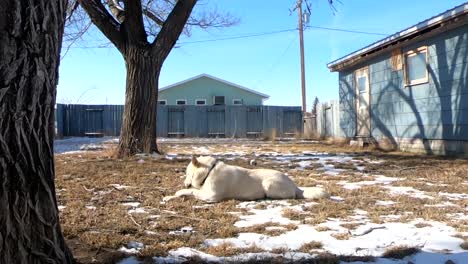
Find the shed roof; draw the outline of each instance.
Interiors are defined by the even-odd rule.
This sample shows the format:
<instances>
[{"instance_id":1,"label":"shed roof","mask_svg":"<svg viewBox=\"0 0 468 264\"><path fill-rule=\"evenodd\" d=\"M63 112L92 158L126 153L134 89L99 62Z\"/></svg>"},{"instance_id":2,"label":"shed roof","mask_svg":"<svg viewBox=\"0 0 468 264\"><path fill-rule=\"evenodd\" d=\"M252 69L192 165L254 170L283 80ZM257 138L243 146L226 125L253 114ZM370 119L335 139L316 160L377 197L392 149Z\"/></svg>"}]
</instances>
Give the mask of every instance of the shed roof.
<instances>
[{"instance_id":1,"label":"shed roof","mask_svg":"<svg viewBox=\"0 0 468 264\"><path fill-rule=\"evenodd\" d=\"M161 91L176 87L182 84L184 84L203 77L207 78L226 84L237 88L257 95L262 97L263 98L268 98L271 96L256 91L237 84L218 78L208 74L204 73L176 83L169 85L159 89L159 91Z\"/></svg>"},{"instance_id":2,"label":"shed roof","mask_svg":"<svg viewBox=\"0 0 468 264\"><path fill-rule=\"evenodd\" d=\"M353 65L362 59L365 59L369 55L387 48L394 44L420 34L428 33L426 31L433 27L444 26L444 23L455 19L461 16L465 15L465 20L468 13L468 3L464 3L423 21L378 41L371 44L363 48L334 61L330 62L327 66L331 71L337 71Z\"/></svg>"}]
</instances>

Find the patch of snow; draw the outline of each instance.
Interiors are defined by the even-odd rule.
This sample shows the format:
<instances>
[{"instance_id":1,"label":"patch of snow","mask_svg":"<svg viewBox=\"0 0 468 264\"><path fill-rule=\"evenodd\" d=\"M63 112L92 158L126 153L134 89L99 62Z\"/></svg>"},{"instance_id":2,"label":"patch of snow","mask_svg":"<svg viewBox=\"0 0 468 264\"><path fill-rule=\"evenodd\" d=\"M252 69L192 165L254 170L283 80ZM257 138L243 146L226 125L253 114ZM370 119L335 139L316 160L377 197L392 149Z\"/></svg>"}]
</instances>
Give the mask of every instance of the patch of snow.
<instances>
[{"instance_id":1,"label":"patch of snow","mask_svg":"<svg viewBox=\"0 0 468 264\"><path fill-rule=\"evenodd\" d=\"M182 227L180 230L172 231L169 232L170 235L176 235L192 233L194 232L193 228L190 226L184 226L186 227Z\"/></svg>"},{"instance_id":2,"label":"patch of snow","mask_svg":"<svg viewBox=\"0 0 468 264\"><path fill-rule=\"evenodd\" d=\"M109 184L109 186L111 186L118 190L122 190L130 188L132 188L131 186L127 186L118 184Z\"/></svg>"},{"instance_id":3,"label":"patch of snow","mask_svg":"<svg viewBox=\"0 0 468 264\"><path fill-rule=\"evenodd\" d=\"M159 215L150 215L146 218L151 219L156 219L162 217Z\"/></svg>"},{"instance_id":4,"label":"patch of snow","mask_svg":"<svg viewBox=\"0 0 468 264\"><path fill-rule=\"evenodd\" d=\"M147 235L153 236L151 235L157 235L158 233L153 231L147 230L146 230L143 232Z\"/></svg>"},{"instance_id":5,"label":"patch of snow","mask_svg":"<svg viewBox=\"0 0 468 264\"><path fill-rule=\"evenodd\" d=\"M414 187L396 186L384 186L384 188L387 188L390 192L390 194L395 195L406 195L414 198L425 199L434 199L434 197L430 196L425 194L425 192L412 188Z\"/></svg>"},{"instance_id":6,"label":"patch of snow","mask_svg":"<svg viewBox=\"0 0 468 264\"><path fill-rule=\"evenodd\" d=\"M384 184L389 184L395 181L405 180L404 179L406 178L389 177L382 175L374 175L375 179L375 181Z\"/></svg>"},{"instance_id":7,"label":"patch of snow","mask_svg":"<svg viewBox=\"0 0 468 264\"><path fill-rule=\"evenodd\" d=\"M103 150L104 148L104 146L103 145L91 144L83 144L85 145L81 145L80 148L81 151L92 151Z\"/></svg>"},{"instance_id":8,"label":"patch of snow","mask_svg":"<svg viewBox=\"0 0 468 264\"><path fill-rule=\"evenodd\" d=\"M194 153L203 154L208 154L213 151L210 150L206 147L192 147Z\"/></svg>"},{"instance_id":9,"label":"patch of snow","mask_svg":"<svg viewBox=\"0 0 468 264\"><path fill-rule=\"evenodd\" d=\"M54 140L54 152L60 154L68 154L77 153L90 150L101 150L109 147L110 145L115 144L116 139L118 143L118 138L108 137L97 138L77 137L72 137L70 138Z\"/></svg>"},{"instance_id":10,"label":"patch of snow","mask_svg":"<svg viewBox=\"0 0 468 264\"><path fill-rule=\"evenodd\" d=\"M384 206L389 206L397 203L393 201L376 201L375 205Z\"/></svg>"},{"instance_id":11,"label":"patch of snow","mask_svg":"<svg viewBox=\"0 0 468 264\"><path fill-rule=\"evenodd\" d=\"M138 202L123 202L125 203L120 203L123 205L129 207L137 207L142 203Z\"/></svg>"},{"instance_id":12,"label":"patch of snow","mask_svg":"<svg viewBox=\"0 0 468 264\"><path fill-rule=\"evenodd\" d=\"M215 256L190 248L186 247L181 247L183 248L177 248L179 249L169 251L168 257L164 258L154 258L155 262L158 263L182 263L180 262L172 262L170 261L178 260L187 261L187 259L195 256L200 258L207 262L219 262L219 258Z\"/></svg>"},{"instance_id":13,"label":"patch of snow","mask_svg":"<svg viewBox=\"0 0 468 264\"><path fill-rule=\"evenodd\" d=\"M144 248L144 244L140 242L133 241L129 241L131 242L128 242L127 246L123 246L117 250L121 252L122 252L126 254L136 254L140 252L140 250Z\"/></svg>"},{"instance_id":14,"label":"patch of snow","mask_svg":"<svg viewBox=\"0 0 468 264\"><path fill-rule=\"evenodd\" d=\"M316 170L324 170L324 173L329 175L336 176L340 174L340 173L346 171L343 169L337 169L332 165L323 164L324 167Z\"/></svg>"},{"instance_id":15,"label":"patch of snow","mask_svg":"<svg viewBox=\"0 0 468 264\"><path fill-rule=\"evenodd\" d=\"M468 220L468 215L463 213L451 213L446 215L452 220Z\"/></svg>"},{"instance_id":16,"label":"patch of snow","mask_svg":"<svg viewBox=\"0 0 468 264\"><path fill-rule=\"evenodd\" d=\"M341 202L345 200L345 199L339 196L330 196L330 199L334 201Z\"/></svg>"},{"instance_id":17,"label":"patch of snow","mask_svg":"<svg viewBox=\"0 0 468 264\"><path fill-rule=\"evenodd\" d=\"M331 235L347 231L347 229L338 225L344 223L336 220L331 231L318 232L312 226L306 225L299 225L297 229L290 231L278 236L272 237L260 234L248 233L240 233L237 238L217 239L208 239L204 242L206 246L215 246L225 243L232 243L234 246L243 248L255 245L266 250L270 250L275 248L286 247L292 250L296 250L306 243L313 241L318 241L323 243L323 249L333 254L341 255L374 256L379 256L388 248L399 245L411 247L418 247L427 252L444 252L459 253L464 251L459 246L463 240L452 236L456 233L455 229L439 222L430 222L431 226L417 228L413 225L417 222L405 223L387 223L380 225L369 223L360 226L348 240L338 240Z\"/></svg>"},{"instance_id":18,"label":"patch of snow","mask_svg":"<svg viewBox=\"0 0 468 264\"><path fill-rule=\"evenodd\" d=\"M373 185L377 184L377 182L375 181L367 181L353 182L341 181L336 184L343 185L341 186L345 189L352 190L359 189L364 186Z\"/></svg>"},{"instance_id":19,"label":"patch of snow","mask_svg":"<svg viewBox=\"0 0 468 264\"><path fill-rule=\"evenodd\" d=\"M302 168L305 168L311 165L312 161L307 161L307 160L305 161L301 161L297 163L298 166Z\"/></svg>"},{"instance_id":20,"label":"patch of snow","mask_svg":"<svg viewBox=\"0 0 468 264\"><path fill-rule=\"evenodd\" d=\"M129 243L128 241L127 248L143 249L144 248L144 244L140 242L132 241L130 241Z\"/></svg>"},{"instance_id":21,"label":"patch of snow","mask_svg":"<svg viewBox=\"0 0 468 264\"><path fill-rule=\"evenodd\" d=\"M341 185L346 189L352 190L361 188L363 186L375 185L377 184L388 185L395 181L398 181L403 179L404 178L388 177L381 175L375 175L372 177L375 177L373 181L367 181L353 182L341 181L337 183Z\"/></svg>"},{"instance_id":22,"label":"patch of snow","mask_svg":"<svg viewBox=\"0 0 468 264\"><path fill-rule=\"evenodd\" d=\"M437 204L426 204L423 206L428 207L455 207L459 206L448 201L445 202Z\"/></svg>"},{"instance_id":23,"label":"patch of snow","mask_svg":"<svg viewBox=\"0 0 468 264\"><path fill-rule=\"evenodd\" d=\"M94 206L86 206L87 209L92 210L96 210L96 207Z\"/></svg>"},{"instance_id":24,"label":"patch of snow","mask_svg":"<svg viewBox=\"0 0 468 264\"><path fill-rule=\"evenodd\" d=\"M265 230L272 231L281 231L286 230L286 228L281 226L268 226L270 227L265 227Z\"/></svg>"},{"instance_id":25,"label":"patch of snow","mask_svg":"<svg viewBox=\"0 0 468 264\"><path fill-rule=\"evenodd\" d=\"M388 215L381 215L380 218L390 220L396 220L402 217L403 216L399 215L390 214Z\"/></svg>"},{"instance_id":26,"label":"patch of snow","mask_svg":"<svg viewBox=\"0 0 468 264\"><path fill-rule=\"evenodd\" d=\"M355 214L360 215L367 215L368 213L369 212L359 209L355 209L354 212Z\"/></svg>"},{"instance_id":27,"label":"patch of snow","mask_svg":"<svg viewBox=\"0 0 468 264\"><path fill-rule=\"evenodd\" d=\"M236 222L234 225L237 227L248 227L252 226L266 223L270 222L277 223L282 225L293 224L299 224L299 221L294 221L282 216L282 212L287 207L278 206L276 207L268 208L265 210L254 209L250 209L251 215L243 215L238 217L242 220Z\"/></svg>"},{"instance_id":28,"label":"patch of snow","mask_svg":"<svg viewBox=\"0 0 468 264\"><path fill-rule=\"evenodd\" d=\"M66 207L67 206L59 205L58 208L59 211L61 211L65 209Z\"/></svg>"},{"instance_id":29,"label":"patch of snow","mask_svg":"<svg viewBox=\"0 0 468 264\"><path fill-rule=\"evenodd\" d=\"M468 199L468 194L466 193L453 193L439 192L438 194L445 197L450 200L463 200Z\"/></svg>"},{"instance_id":30,"label":"patch of snow","mask_svg":"<svg viewBox=\"0 0 468 264\"><path fill-rule=\"evenodd\" d=\"M148 212L143 208L136 208L128 210L128 214L147 214Z\"/></svg>"}]
</instances>

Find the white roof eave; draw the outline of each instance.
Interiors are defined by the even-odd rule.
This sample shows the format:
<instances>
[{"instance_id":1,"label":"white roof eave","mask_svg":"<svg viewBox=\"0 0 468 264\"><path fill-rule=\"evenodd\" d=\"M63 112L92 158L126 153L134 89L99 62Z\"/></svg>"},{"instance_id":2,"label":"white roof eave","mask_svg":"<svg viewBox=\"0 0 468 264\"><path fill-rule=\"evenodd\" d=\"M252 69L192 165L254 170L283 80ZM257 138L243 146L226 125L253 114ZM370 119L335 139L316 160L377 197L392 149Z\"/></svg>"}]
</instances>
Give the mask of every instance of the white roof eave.
<instances>
[{"instance_id":1,"label":"white roof eave","mask_svg":"<svg viewBox=\"0 0 468 264\"><path fill-rule=\"evenodd\" d=\"M333 68L363 54L364 54L377 48L393 41L404 38L427 28L434 25L453 18L468 12L468 3L466 3L446 11L440 14L430 18L415 25L387 37L383 39L373 43L363 48L334 61L327 64L328 68L333 71L332 67Z\"/></svg>"},{"instance_id":2,"label":"white roof eave","mask_svg":"<svg viewBox=\"0 0 468 264\"><path fill-rule=\"evenodd\" d=\"M191 78L172 84L159 89L159 91L163 91L168 89L173 88L182 84L204 77L212 79L231 86L241 89L260 96L264 98L268 98L271 96L256 91L237 84L218 78L208 74L201 74Z\"/></svg>"}]
</instances>

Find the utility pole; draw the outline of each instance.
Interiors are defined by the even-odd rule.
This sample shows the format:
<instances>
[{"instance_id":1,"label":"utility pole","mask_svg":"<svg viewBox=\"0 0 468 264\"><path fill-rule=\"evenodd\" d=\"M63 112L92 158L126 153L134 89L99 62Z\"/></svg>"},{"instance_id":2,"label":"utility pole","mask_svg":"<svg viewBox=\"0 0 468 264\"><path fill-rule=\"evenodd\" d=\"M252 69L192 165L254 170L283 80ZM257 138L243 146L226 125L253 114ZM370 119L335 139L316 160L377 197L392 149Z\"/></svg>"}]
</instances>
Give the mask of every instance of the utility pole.
<instances>
[{"instance_id":1,"label":"utility pole","mask_svg":"<svg viewBox=\"0 0 468 264\"><path fill-rule=\"evenodd\" d=\"M299 0L297 1L298 19L298 24L300 43L300 55L301 73L301 77L302 99L302 111L306 113L306 93L305 72L304 51L303 26L303 21L302 4L303 0Z\"/></svg>"}]
</instances>

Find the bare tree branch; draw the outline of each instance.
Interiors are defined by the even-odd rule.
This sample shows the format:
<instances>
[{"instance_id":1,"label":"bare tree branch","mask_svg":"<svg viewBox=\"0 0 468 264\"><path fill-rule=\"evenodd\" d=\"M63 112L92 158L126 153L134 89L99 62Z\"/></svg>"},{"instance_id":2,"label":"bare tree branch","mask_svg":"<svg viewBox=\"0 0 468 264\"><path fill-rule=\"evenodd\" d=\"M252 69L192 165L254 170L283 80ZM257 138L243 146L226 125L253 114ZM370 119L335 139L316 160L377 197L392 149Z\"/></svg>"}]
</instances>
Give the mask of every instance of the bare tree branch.
<instances>
[{"instance_id":1,"label":"bare tree branch","mask_svg":"<svg viewBox=\"0 0 468 264\"><path fill-rule=\"evenodd\" d=\"M123 23L125 19L125 11L123 7L120 4L118 0L108 0L107 2L110 10L116 19L121 23Z\"/></svg>"},{"instance_id":2,"label":"bare tree branch","mask_svg":"<svg viewBox=\"0 0 468 264\"><path fill-rule=\"evenodd\" d=\"M217 9L215 9L208 12L204 12L195 17L190 17L186 25L193 26L197 26L203 29L212 28L216 28L229 27L237 24L241 21L239 19L234 17L228 13L224 14L220 13Z\"/></svg>"},{"instance_id":3,"label":"bare tree branch","mask_svg":"<svg viewBox=\"0 0 468 264\"><path fill-rule=\"evenodd\" d=\"M145 16L149 18L158 25L161 26L164 24L164 21L156 15L153 11L146 7L144 8L143 9L143 13Z\"/></svg>"},{"instance_id":4,"label":"bare tree branch","mask_svg":"<svg viewBox=\"0 0 468 264\"><path fill-rule=\"evenodd\" d=\"M124 27L124 31L127 37L126 39L127 43L139 43L139 44L143 43L148 44L147 39L147 35L144 27L143 18L143 14L141 0L123 0L125 7L125 15L126 17L124 23L122 24Z\"/></svg>"},{"instance_id":5,"label":"bare tree branch","mask_svg":"<svg viewBox=\"0 0 468 264\"><path fill-rule=\"evenodd\" d=\"M68 50L71 45L78 43L78 40L83 38L90 25L89 17L93 17L95 23L104 34L113 44L117 46L116 40L122 44L118 49L120 50L125 42L122 40L133 39L129 35L137 34L141 44L145 35L147 41L151 43L156 38L168 17L175 7L178 1L176 0L141 0L135 1L127 0L68 0L67 22L64 39L64 50ZM196 9L192 13L184 27L182 33L187 36L191 36L191 31L195 28L199 28L204 29L229 27L239 23L239 19L228 13L223 12L219 12L216 8L208 9L197 1ZM138 4L141 4L141 16L143 20L143 31L141 25L136 27L132 26L125 22L125 18L129 17L127 9L134 7L139 10ZM95 8L95 14L87 14L91 6ZM127 1L131 4L131 6L125 5ZM83 8L78 7L81 2ZM110 23L103 21L107 19ZM144 29L146 35L142 34ZM129 23L133 25L136 23ZM115 33L117 31L120 35Z\"/></svg>"},{"instance_id":6,"label":"bare tree branch","mask_svg":"<svg viewBox=\"0 0 468 264\"><path fill-rule=\"evenodd\" d=\"M193 8L197 2L197 0L184 0L182 1L178 1L172 11L167 18L162 27L159 33L156 38L152 44L153 53L157 57L165 59L168 55L174 46L184 28L185 24L191 13ZM184 23L180 23L180 21L184 21Z\"/></svg>"},{"instance_id":7,"label":"bare tree branch","mask_svg":"<svg viewBox=\"0 0 468 264\"><path fill-rule=\"evenodd\" d=\"M107 10L103 5L100 0L78 0L79 4L85 9L89 16L91 20L100 30L119 50L123 50L124 46L124 39L120 29L120 23L114 19L114 18Z\"/></svg>"}]
</instances>

